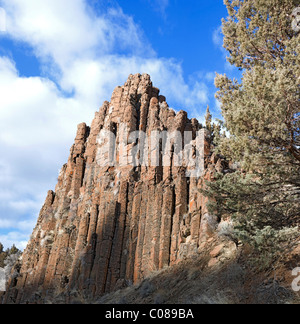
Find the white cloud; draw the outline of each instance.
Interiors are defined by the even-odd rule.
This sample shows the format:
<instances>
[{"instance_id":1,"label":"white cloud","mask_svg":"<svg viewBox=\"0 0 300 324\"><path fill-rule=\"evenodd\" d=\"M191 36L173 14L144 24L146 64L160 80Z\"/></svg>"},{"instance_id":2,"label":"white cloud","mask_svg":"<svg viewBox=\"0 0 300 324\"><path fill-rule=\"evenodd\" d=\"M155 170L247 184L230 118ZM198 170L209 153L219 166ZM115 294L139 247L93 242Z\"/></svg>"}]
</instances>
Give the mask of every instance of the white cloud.
<instances>
[{"instance_id":1,"label":"white cloud","mask_svg":"<svg viewBox=\"0 0 300 324\"><path fill-rule=\"evenodd\" d=\"M67 67L72 60L81 57L86 57L95 58L115 51L116 49L126 51L129 53L136 54L146 53L153 54L150 45L145 42L142 32L134 22L132 18L124 14L120 8L114 9L110 9L101 15L96 16L92 9L88 7L84 0L45 0L41 1L31 0L2 0L7 13L7 28L9 35L15 39L25 42L33 46L36 54L44 60L51 58L58 67Z\"/></svg>"},{"instance_id":2,"label":"white cloud","mask_svg":"<svg viewBox=\"0 0 300 324\"><path fill-rule=\"evenodd\" d=\"M0 228L5 229L9 229L13 228L15 229L23 232L23 235L27 235L31 233L36 224L36 220L31 219L33 220L21 221L21 220L16 222L15 220L4 219L0 219ZM15 243L16 243L19 241L17 240Z\"/></svg>"},{"instance_id":3,"label":"white cloud","mask_svg":"<svg viewBox=\"0 0 300 324\"><path fill-rule=\"evenodd\" d=\"M210 82L214 82L216 75L216 73L212 72L207 72L205 75L205 79Z\"/></svg>"},{"instance_id":4,"label":"white cloud","mask_svg":"<svg viewBox=\"0 0 300 324\"><path fill-rule=\"evenodd\" d=\"M3 0L2 5L7 13L8 36L17 41L29 44L40 61L43 69L46 73L44 77L21 77L12 59L0 56L0 145L3 153L0 159L0 229L15 229L8 234L0 236L0 240L5 244L16 243L21 248L29 235L37 217L48 189L54 188L58 170L67 159L68 152L76 132L76 125L83 121L90 123L96 111L104 100L108 100L115 86L123 84L130 73L149 73L155 85L161 88L163 94L172 99L177 108L184 109L190 108L196 114L200 104L204 109L208 99L208 88L202 80L187 83L184 79L181 65L173 59L158 58L140 30L131 17L124 14L120 8L112 9L96 15L84 0L45 0L41 1L31 0Z\"/></svg>"},{"instance_id":5,"label":"white cloud","mask_svg":"<svg viewBox=\"0 0 300 324\"><path fill-rule=\"evenodd\" d=\"M4 235L0 235L0 241L4 246L5 247L10 247L14 244L20 249L22 250L26 248L28 237L28 235L20 232L9 232L8 234Z\"/></svg>"},{"instance_id":6,"label":"white cloud","mask_svg":"<svg viewBox=\"0 0 300 324\"><path fill-rule=\"evenodd\" d=\"M151 0L151 1L149 0L149 2L151 2L154 8L163 15L164 18L165 16L167 7L169 6L169 0Z\"/></svg>"},{"instance_id":7,"label":"white cloud","mask_svg":"<svg viewBox=\"0 0 300 324\"><path fill-rule=\"evenodd\" d=\"M214 30L212 38L213 38L213 43L218 47L222 49L223 49L223 41L222 26L219 26L218 28Z\"/></svg>"}]
</instances>

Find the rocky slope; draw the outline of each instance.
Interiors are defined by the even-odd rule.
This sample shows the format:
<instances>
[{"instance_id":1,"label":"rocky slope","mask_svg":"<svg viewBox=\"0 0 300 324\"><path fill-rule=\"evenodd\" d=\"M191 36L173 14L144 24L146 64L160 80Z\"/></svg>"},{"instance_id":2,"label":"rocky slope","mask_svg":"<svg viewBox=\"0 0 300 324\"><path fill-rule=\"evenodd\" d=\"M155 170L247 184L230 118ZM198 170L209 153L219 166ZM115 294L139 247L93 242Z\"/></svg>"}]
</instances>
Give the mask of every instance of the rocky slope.
<instances>
[{"instance_id":1,"label":"rocky slope","mask_svg":"<svg viewBox=\"0 0 300 324\"><path fill-rule=\"evenodd\" d=\"M160 163L156 166L151 166L141 163L134 165L120 163L124 152L134 157L134 152L142 139L129 140L126 146L120 147L124 125L132 132L139 130L149 135L152 131L181 132L183 140L187 130L193 134L190 140L191 148L195 146L196 134L203 128L196 119L189 120L186 113L182 111L176 113L168 107L166 100L153 85L148 75L131 75L124 86L116 88L110 102L105 102L89 127L84 124L79 125L74 145L72 146L69 159L60 172L55 192L49 191L37 223L18 269L18 276L14 276L4 297L4 303L41 303L59 295L67 302L71 302L73 297L77 293L89 300L96 300L105 294L126 286L140 283L154 272L176 264L190 256L199 253L211 235L210 229L216 226L217 220L207 213L206 200L199 191L203 187L205 179L209 180L216 169L222 169L224 162L211 155L206 131L201 131L205 139L202 144L205 157L205 167L203 176L190 178L186 176L188 161L184 161L179 167L174 161L174 143L168 149L169 164L163 162L162 152L148 151L148 156L158 153ZM103 148L105 140L99 135L105 129L115 135L114 154L117 163L113 166L105 165L102 160L108 154Z\"/></svg>"},{"instance_id":2,"label":"rocky slope","mask_svg":"<svg viewBox=\"0 0 300 324\"><path fill-rule=\"evenodd\" d=\"M249 262L251 255L248 250L242 247L237 248L235 244L223 238L217 234L208 240L199 253L195 254L173 266L156 272L140 283L105 295L96 300L86 301L79 293L75 295L72 302L78 304L89 302L99 304L180 304L296 304L300 304L300 295L291 289L291 284L295 277L291 276L293 267L299 264L299 249L286 256L276 268L262 269Z\"/></svg>"}]
</instances>

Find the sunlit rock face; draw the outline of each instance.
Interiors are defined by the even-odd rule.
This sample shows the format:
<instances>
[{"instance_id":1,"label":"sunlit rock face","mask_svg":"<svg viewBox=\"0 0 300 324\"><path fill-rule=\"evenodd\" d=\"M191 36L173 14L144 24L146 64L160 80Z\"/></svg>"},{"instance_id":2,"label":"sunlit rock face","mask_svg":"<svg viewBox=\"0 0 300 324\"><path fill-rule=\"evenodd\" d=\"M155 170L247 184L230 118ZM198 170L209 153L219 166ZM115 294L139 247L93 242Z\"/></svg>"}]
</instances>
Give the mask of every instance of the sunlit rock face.
<instances>
[{"instance_id":1,"label":"sunlit rock face","mask_svg":"<svg viewBox=\"0 0 300 324\"><path fill-rule=\"evenodd\" d=\"M40 303L56 300L70 302L79 295L88 300L92 300L104 294L133 283L138 283L159 269L173 265L190 256L196 254L210 236L211 227L218 221L209 215L206 206L207 200L200 192L206 181L211 179L215 171L215 166L222 167L222 162L210 154L210 145L208 135L196 119L189 120L185 111L176 112L168 107L165 97L159 95L159 90L153 86L149 75L131 75L125 85L115 89L110 102L105 102L97 113L90 127L80 123L69 159L60 172L55 192L49 192L26 250L23 255L19 276L10 281L9 289L4 298L5 303ZM157 144L151 145L151 141L159 133ZM190 162L197 159L197 148L200 152L198 164ZM174 134L167 137L167 142L162 134ZM200 172L193 172L197 164Z\"/></svg>"}]
</instances>

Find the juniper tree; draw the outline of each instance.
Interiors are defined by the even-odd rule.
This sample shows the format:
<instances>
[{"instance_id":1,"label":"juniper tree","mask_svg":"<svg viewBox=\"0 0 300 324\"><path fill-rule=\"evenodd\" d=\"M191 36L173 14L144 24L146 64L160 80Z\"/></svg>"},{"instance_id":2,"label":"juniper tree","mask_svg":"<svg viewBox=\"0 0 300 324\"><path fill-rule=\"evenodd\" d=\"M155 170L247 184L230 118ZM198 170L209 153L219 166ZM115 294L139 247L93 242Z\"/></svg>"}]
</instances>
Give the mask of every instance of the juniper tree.
<instances>
[{"instance_id":1,"label":"juniper tree","mask_svg":"<svg viewBox=\"0 0 300 324\"><path fill-rule=\"evenodd\" d=\"M208 105L207 108L205 118L205 127L209 132L210 137L211 139L211 143L215 144L219 142L220 137L222 136L221 133L223 127L223 123L222 121L217 119L216 122L213 122L213 117L210 111L210 107Z\"/></svg>"},{"instance_id":2,"label":"juniper tree","mask_svg":"<svg viewBox=\"0 0 300 324\"><path fill-rule=\"evenodd\" d=\"M267 241L274 236L278 237L277 251L291 238L291 234L296 232L300 216L300 121L299 88L300 67L299 56L300 43L298 31L293 29L292 14L300 3L299 0L225 0L229 16L223 23L224 46L229 52L229 62L244 71L241 83L236 80L231 80L225 75L217 75L215 83L219 90L216 95L221 104L225 125L231 136L219 140L218 152L241 163L241 170L223 175L217 175L216 181L210 185L207 193L211 198L210 210L221 216L232 216L235 222L236 234L243 240L253 244L257 248L264 246L269 249Z\"/></svg>"},{"instance_id":3,"label":"juniper tree","mask_svg":"<svg viewBox=\"0 0 300 324\"><path fill-rule=\"evenodd\" d=\"M205 118L205 125L207 126L205 126L207 130L211 133L212 131L212 116L210 111L210 107L208 105L207 108Z\"/></svg>"}]
</instances>

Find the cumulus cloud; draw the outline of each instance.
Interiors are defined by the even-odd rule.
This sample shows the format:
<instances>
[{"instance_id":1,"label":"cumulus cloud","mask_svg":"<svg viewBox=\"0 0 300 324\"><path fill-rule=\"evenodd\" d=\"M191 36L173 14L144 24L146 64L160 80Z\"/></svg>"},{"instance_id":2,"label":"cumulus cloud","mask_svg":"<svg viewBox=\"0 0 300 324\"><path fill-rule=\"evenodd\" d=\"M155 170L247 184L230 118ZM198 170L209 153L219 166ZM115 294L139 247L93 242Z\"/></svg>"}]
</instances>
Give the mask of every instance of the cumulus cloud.
<instances>
[{"instance_id":1,"label":"cumulus cloud","mask_svg":"<svg viewBox=\"0 0 300 324\"><path fill-rule=\"evenodd\" d=\"M214 30L213 33L213 37L212 35L213 41L214 45L220 48L221 49L223 49L223 41L222 26L220 26Z\"/></svg>"},{"instance_id":2,"label":"cumulus cloud","mask_svg":"<svg viewBox=\"0 0 300 324\"><path fill-rule=\"evenodd\" d=\"M139 26L118 7L109 9L104 12L95 13L87 4L85 0L45 0L41 1L31 0L1 0L7 14L7 36L17 42L25 43L31 47L34 54L40 61L44 74L39 77L21 77L13 60L7 57L0 57L0 144L3 153L0 158L0 239L6 246L14 243L23 248L35 223L48 189L54 188L58 170L67 159L68 149L72 144L77 124L83 121L90 123L95 112L104 100L108 100L115 86L123 84L130 73L149 73L155 85L161 88L163 94L170 98L175 109L187 109L196 114L201 105L205 106L208 101L208 89L203 78L192 82L185 82L181 65L173 59L158 58Z\"/></svg>"},{"instance_id":3,"label":"cumulus cloud","mask_svg":"<svg viewBox=\"0 0 300 324\"><path fill-rule=\"evenodd\" d=\"M5 247L9 247L13 246L13 244L17 245L18 248L22 250L26 248L28 240L28 236L27 234L23 234L19 232L9 232L8 234L4 235L0 235L0 241L4 246Z\"/></svg>"},{"instance_id":4,"label":"cumulus cloud","mask_svg":"<svg viewBox=\"0 0 300 324\"><path fill-rule=\"evenodd\" d=\"M7 14L7 28L8 32L13 38L24 41L33 46L35 53L42 59L51 58L60 66L65 66L73 59L79 56L88 56L93 57L113 52L115 50L125 50L136 54L151 49L145 43L142 32L134 22L132 18L124 14L121 8L109 9L100 16L95 14L88 6L84 0L45 0L41 1L31 0L24 1L18 0L2 0Z\"/></svg>"}]
</instances>

